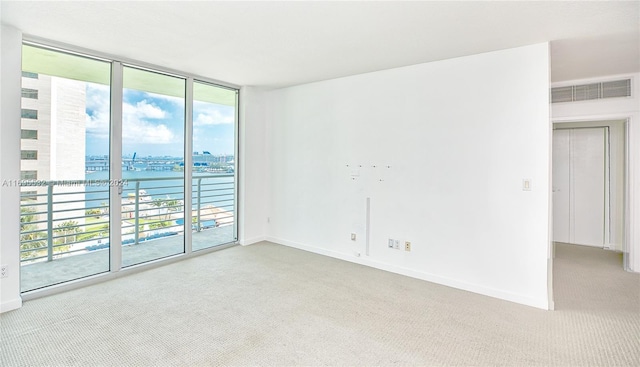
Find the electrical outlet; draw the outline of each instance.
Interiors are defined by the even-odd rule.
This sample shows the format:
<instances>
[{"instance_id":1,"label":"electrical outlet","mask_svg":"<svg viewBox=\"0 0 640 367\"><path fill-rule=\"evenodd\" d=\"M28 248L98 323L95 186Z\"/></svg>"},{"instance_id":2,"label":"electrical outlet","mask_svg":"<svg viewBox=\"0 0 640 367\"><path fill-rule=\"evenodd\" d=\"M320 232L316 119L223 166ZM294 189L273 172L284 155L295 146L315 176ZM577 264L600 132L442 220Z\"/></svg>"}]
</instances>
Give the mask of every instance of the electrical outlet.
<instances>
[{"instance_id":1,"label":"electrical outlet","mask_svg":"<svg viewBox=\"0 0 640 367\"><path fill-rule=\"evenodd\" d=\"M389 238L388 243L388 248L400 250L402 247L402 245L403 241L401 240Z\"/></svg>"},{"instance_id":2,"label":"electrical outlet","mask_svg":"<svg viewBox=\"0 0 640 367\"><path fill-rule=\"evenodd\" d=\"M352 241L356 241L356 233L351 233L351 239Z\"/></svg>"},{"instance_id":3,"label":"electrical outlet","mask_svg":"<svg viewBox=\"0 0 640 367\"><path fill-rule=\"evenodd\" d=\"M2 264L0 267L0 278L4 278L8 277L8 265L6 264Z\"/></svg>"},{"instance_id":4,"label":"electrical outlet","mask_svg":"<svg viewBox=\"0 0 640 367\"><path fill-rule=\"evenodd\" d=\"M405 241L405 251L411 251L411 242L407 241Z\"/></svg>"}]
</instances>

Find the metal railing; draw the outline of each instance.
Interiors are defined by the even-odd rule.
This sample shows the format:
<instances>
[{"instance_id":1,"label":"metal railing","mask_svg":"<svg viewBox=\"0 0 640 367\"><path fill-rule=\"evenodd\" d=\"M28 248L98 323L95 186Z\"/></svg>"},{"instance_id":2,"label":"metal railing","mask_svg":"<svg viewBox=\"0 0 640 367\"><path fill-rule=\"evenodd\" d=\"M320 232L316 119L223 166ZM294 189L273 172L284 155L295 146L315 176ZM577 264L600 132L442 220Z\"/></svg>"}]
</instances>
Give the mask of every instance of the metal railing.
<instances>
[{"instance_id":1,"label":"metal railing","mask_svg":"<svg viewBox=\"0 0 640 367\"><path fill-rule=\"evenodd\" d=\"M75 181L38 181L29 192L25 187L21 195L21 220L20 243L21 262L52 261L56 258L109 247L109 180L79 180ZM209 228L235 224L235 186L233 174L196 175L192 180L192 204L191 215L184 209L184 179L180 177L139 178L123 180L122 199L122 226L121 233L123 246L134 245L151 240L180 234L190 225L193 231L198 232Z\"/></svg>"}]
</instances>

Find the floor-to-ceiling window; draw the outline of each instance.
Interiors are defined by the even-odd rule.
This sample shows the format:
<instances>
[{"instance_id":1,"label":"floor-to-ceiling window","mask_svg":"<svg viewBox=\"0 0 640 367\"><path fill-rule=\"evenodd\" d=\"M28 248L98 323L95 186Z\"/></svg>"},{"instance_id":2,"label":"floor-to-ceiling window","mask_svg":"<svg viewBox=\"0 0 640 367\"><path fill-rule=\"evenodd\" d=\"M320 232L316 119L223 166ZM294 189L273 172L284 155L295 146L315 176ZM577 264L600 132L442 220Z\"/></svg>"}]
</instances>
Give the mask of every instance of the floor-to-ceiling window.
<instances>
[{"instance_id":1,"label":"floor-to-ceiling window","mask_svg":"<svg viewBox=\"0 0 640 367\"><path fill-rule=\"evenodd\" d=\"M123 246L122 257L122 266L128 266L184 252L184 227L180 219L184 219L184 177L185 79L126 66L123 70L122 137L123 170L122 175L124 184L122 207L122 222L123 244L132 246ZM139 246L146 241L151 241L160 238L165 240L156 242L153 246ZM140 251L142 247L148 251Z\"/></svg>"},{"instance_id":2,"label":"floor-to-ceiling window","mask_svg":"<svg viewBox=\"0 0 640 367\"><path fill-rule=\"evenodd\" d=\"M192 179L193 209L192 214L193 250L198 250L233 241L236 237L235 228L236 216L235 193L235 149L238 91L200 82L194 82L193 91L193 171Z\"/></svg>"},{"instance_id":3,"label":"floor-to-ceiling window","mask_svg":"<svg viewBox=\"0 0 640 367\"><path fill-rule=\"evenodd\" d=\"M109 95L111 66L109 62L24 44L23 51L21 142L21 263L21 289L27 291L109 271L109 213L106 206L109 201L108 179L109 153ZM93 247L100 247L104 251L89 251ZM86 254L81 262L78 254ZM94 175L89 174L101 170Z\"/></svg>"},{"instance_id":4,"label":"floor-to-ceiling window","mask_svg":"<svg viewBox=\"0 0 640 367\"><path fill-rule=\"evenodd\" d=\"M23 49L21 144L21 198L21 290L25 292L150 261L234 242L237 238L236 203L236 145L238 93L235 89L163 70L68 51L26 42Z\"/></svg>"}]
</instances>

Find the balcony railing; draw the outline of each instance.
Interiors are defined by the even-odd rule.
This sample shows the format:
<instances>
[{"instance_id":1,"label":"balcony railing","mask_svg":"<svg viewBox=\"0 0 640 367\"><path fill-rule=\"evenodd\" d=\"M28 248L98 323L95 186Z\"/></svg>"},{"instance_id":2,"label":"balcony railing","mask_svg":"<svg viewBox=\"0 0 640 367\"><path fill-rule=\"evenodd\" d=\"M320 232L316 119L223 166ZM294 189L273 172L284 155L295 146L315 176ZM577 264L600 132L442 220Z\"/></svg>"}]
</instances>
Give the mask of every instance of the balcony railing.
<instances>
[{"instance_id":1,"label":"balcony railing","mask_svg":"<svg viewBox=\"0 0 640 367\"><path fill-rule=\"evenodd\" d=\"M109 180L78 180L74 181L38 181L29 192L24 186L21 196L21 263L52 261L56 258L93 251L109 247ZM178 235L191 226L192 231L197 232L207 229L234 224L235 214L234 174L214 174L192 177L192 211L185 215L183 177L171 177L140 178L123 180L122 193L122 246L135 245L156 239Z\"/></svg>"}]
</instances>

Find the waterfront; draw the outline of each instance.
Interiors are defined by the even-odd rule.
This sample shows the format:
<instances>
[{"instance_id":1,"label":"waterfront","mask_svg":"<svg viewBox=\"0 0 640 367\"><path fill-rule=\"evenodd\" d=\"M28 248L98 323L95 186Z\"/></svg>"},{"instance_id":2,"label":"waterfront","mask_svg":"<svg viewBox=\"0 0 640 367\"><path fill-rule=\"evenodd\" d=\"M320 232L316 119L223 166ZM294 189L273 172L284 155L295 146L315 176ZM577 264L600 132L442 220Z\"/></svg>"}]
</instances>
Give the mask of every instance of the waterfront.
<instances>
[{"instance_id":1,"label":"waterfront","mask_svg":"<svg viewBox=\"0 0 640 367\"><path fill-rule=\"evenodd\" d=\"M115 201L121 203L121 228L119 236L122 245L135 245L178 236L190 228L196 232L224 227L233 227L235 220L235 176L229 173L215 174L196 172L192 180L193 204L190 209L184 207L184 173L177 171L156 171L134 170L123 172L121 197ZM48 193L35 203L24 204L24 214L21 220L21 250L23 263L57 259L110 247L108 224L111 218L109 214L109 183L115 182L105 172L87 173L85 181L52 181L46 183ZM232 242L232 236L224 242ZM50 209L44 212L45 205ZM47 214L45 219L41 214Z\"/></svg>"},{"instance_id":2,"label":"waterfront","mask_svg":"<svg viewBox=\"0 0 640 367\"><path fill-rule=\"evenodd\" d=\"M149 197L153 199L172 199L184 201L184 172L174 171L150 171L142 170L130 170L122 172L123 190L122 198L125 199L131 194L135 195L136 187L136 181L139 181L138 190L144 190ZM194 198L198 179L202 178L202 182L206 184L219 184L220 190L215 194L219 197L216 201L233 199L234 195L234 177L230 174L219 174L221 177L214 177L217 175L206 172L194 172L192 185L194 186ZM108 187L102 186L86 186L85 191L86 209L105 207L108 202ZM109 172L105 171L94 172L86 173L85 180L98 181L109 181ZM194 199L194 209L196 204Z\"/></svg>"}]
</instances>

